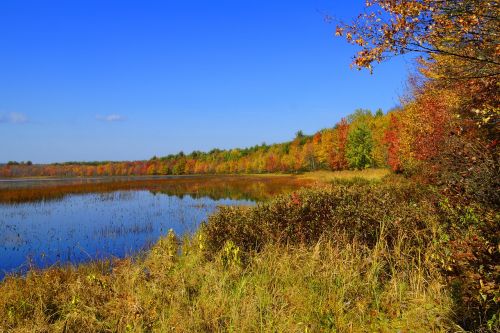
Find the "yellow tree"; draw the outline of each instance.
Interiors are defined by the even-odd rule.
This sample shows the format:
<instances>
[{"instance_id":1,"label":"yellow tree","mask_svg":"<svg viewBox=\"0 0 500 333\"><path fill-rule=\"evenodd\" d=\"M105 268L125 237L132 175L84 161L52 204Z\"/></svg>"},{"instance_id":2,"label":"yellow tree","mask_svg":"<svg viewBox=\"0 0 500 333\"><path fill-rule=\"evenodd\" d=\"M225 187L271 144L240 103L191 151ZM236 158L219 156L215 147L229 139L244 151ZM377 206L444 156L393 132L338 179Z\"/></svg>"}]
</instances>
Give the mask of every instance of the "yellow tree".
<instances>
[{"instance_id":1,"label":"yellow tree","mask_svg":"<svg viewBox=\"0 0 500 333\"><path fill-rule=\"evenodd\" d=\"M326 167L330 169L333 162L334 144L334 139L335 131L332 129L327 129L322 132L322 138L321 143L318 149L317 154L318 161Z\"/></svg>"},{"instance_id":2,"label":"yellow tree","mask_svg":"<svg viewBox=\"0 0 500 333\"><path fill-rule=\"evenodd\" d=\"M458 68L453 72L447 72L455 76L460 73L467 77L485 77L500 74L500 48L498 36L500 7L498 1L470 0L366 0L367 11L359 15L354 22L347 24L341 22L337 25L336 32L337 36L345 36L348 42L358 45L361 49L354 58L353 65L359 68L367 68L371 69L374 62L379 62L391 56L411 52L419 52L431 55L440 55L463 60L468 69Z\"/></svg>"},{"instance_id":3,"label":"yellow tree","mask_svg":"<svg viewBox=\"0 0 500 333\"><path fill-rule=\"evenodd\" d=\"M389 123L389 117L383 114L382 110L378 110L373 118L371 119L370 126L372 132L373 142L373 149L372 154L374 165L378 167L383 167L387 166L387 157L388 159L387 145L385 139L385 133L388 127Z\"/></svg>"}]
</instances>

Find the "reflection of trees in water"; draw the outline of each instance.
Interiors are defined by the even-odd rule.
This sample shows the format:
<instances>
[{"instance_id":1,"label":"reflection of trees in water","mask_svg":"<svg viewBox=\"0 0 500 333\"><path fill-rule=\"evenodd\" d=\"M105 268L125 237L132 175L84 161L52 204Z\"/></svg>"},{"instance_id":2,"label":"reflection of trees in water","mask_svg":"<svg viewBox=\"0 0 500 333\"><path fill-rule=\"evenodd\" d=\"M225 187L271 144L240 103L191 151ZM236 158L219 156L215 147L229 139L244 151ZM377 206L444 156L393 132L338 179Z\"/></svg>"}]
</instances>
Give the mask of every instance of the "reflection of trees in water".
<instances>
[{"instance_id":1,"label":"reflection of trees in water","mask_svg":"<svg viewBox=\"0 0 500 333\"><path fill-rule=\"evenodd\" d=\"M30 185L31 187L18 186L14 188L0 188L0 203L9 203L36 202L50 200L60 200L70 194L102 193L101 200L115 200L115 192L119 191L119 199L130 199L133 195L128 191L141 190L147 190L154 194L159 193L183 198L183 196L188 195L194 198L208 197L215 200L226 199L260 201L282 192L291 191L300 187L310 185L310 181L298 179L292 176L267 177L251 176L194 176L190 177L153 179L128 179L108 180L100 182L88 182L76 180L70 183L64 182L45 184Z\"/></svg>"},{"instance_id":2,"label":"reflection of trees in water","mask_svg":"<svg viewBox=\"0 0 500 333\"><path fill-rule=\"evenodd\" d=\"M275 194L290 191L297 189L297 187L291 186L275 186L272 188L263 184L256 184L246 187L242 187L239 185L235 184L231 185L221 187L209 185L205 187L200 186L195 190L177 187L175 188L171 188L159 191L149 191L155 195L159 193L170 196L174 196L181 199L187 196L196 199L209 198L213 200L220 200L227 199L253 201L261 201L266 199Z\"/></svg>"}]
</instances>

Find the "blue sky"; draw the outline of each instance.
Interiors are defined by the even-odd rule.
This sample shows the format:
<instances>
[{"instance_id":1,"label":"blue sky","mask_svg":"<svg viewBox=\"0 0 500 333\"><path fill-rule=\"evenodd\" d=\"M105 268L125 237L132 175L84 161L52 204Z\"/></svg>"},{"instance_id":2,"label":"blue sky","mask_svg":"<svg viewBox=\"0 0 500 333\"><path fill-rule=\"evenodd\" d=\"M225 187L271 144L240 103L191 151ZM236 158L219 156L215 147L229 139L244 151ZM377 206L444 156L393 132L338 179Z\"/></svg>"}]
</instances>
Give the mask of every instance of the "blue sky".
<instances>
[{"instance_id":1,"label":"blue sky","mask_svg":"<svg viewBox=\"0 0 500 333\"><path fill-rule=\"evenodd\" d=\"M412 64L409 59L397 58L376 67L373 75L349 67L355 48L334 37L334 25L324 22L325 13L347 21L363 9L364 0L348 1L335 0L271 1L267 0L197 1L183 0L173 1L77 0L45 1L3 0L0 5L0 161L29 160L41 163L74 160L127 160L142 159L183 151L239 147L290 140L299 128L308 134L330 126L357 108L388 109L397 105Z\"/></svg>"}]
</instances>

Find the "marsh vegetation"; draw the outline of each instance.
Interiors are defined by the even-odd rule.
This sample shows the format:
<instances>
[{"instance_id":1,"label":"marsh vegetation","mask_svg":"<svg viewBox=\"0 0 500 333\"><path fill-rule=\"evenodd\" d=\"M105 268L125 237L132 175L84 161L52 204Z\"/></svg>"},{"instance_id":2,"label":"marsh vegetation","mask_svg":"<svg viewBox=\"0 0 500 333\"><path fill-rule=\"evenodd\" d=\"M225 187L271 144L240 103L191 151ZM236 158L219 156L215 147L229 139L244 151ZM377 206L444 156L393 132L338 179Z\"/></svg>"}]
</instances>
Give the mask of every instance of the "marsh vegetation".
<instances>
[{"instance_id":1,"label":"marsh vegetation","mask_svg":"<svg viewBox=\"0 0 500 333\"><path fill-rule=\"evenodd\" d=\"M385 179L383 186L377 182L356 179L312 189L296 190L250 207L221 207L191 236L180 237L173 230L164 233L149 251L121 259L112 259L80 265L30 270L25 277L7 277L0 286L0 309L5 315L0 323L4 328L21 331L39 330L94 331L167 331L184 332L207 331L309 331L374 331L445 332L453 327L453 302L433 258L440 245L435 243L442 231L436 219L435 194L424 188L418 189L398 179Z\"/></svg>"},{"instance_id":2,"label":"marsh vegetation","mask_svg":"<svg viewBox=\"0 0 500 333\"><path fill-rule=\"evenodd\" d=\"M418 62L399 106L386 112L360 109L330 127L307 136L300 130L290 142L222 150L183 152L137 161L108 161L41 164L10 162L0 166L0 217L3 246L2 261L25 257L24 246L37 241L57 248L55 260L49 250L48 268L40 269L42 262L19 274L8 274L0 284L0 331L25 332L361 332L500 332L500 96L499 1L463 0L367 0L365 10L350 23L336 22L335 34L358 47L352 66L368 70L391 57L418 51ZM64 247L73 234L82 245L93 250L85 264ZM370 91L354 91L352 99L372 95ZM34 256L46 255L42 246L33 250ZM23 177L49 177L43 180L14 180ZM229 176L265 172L268 176ZM150 175L149 179L114 178ZM99 177L103 180L65 177Z\"/></svg>"},{"instance_id":3,"label":"marsh vegetation","mask_svg":"<svg viewBox=\"0 0 500 333\"><path fill-rule=\"evenodd\" d=\"M93 260L132 255L147 249L171 228L178 235L193 233L202 221L219 206L250 205L276 194L291 191L311 182L288 176L262 177L241 176L198 177L133 179L121 178L110 180L101 179L31 180L22 180L0 184L0 279L6 273L24 272L31 267L46 267L58 264L76 264Z\"/></svg>"}]
</instances>

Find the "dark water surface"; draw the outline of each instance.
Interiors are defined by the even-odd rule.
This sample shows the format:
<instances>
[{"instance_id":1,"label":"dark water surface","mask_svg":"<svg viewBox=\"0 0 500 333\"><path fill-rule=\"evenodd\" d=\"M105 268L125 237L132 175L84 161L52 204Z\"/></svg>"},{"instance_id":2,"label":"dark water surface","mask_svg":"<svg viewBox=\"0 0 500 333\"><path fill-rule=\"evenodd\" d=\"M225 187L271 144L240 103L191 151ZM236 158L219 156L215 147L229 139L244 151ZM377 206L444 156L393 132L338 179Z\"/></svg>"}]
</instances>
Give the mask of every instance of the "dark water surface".
<instances>
[{"instance_id":1,"label":"dark water surface","mask_svg":"<svg viewBox=\"0 0 500 333\"><path fill-rule=\"evenodd\" d=\"M100 258L123 257L147 248L171 228L179 235L195 231L201 222L220 205L250 205L276 194L293 190L305 184L291 177L214 176L210 177L171 177L140 179L101 179L43 180L0 181L0 280L8 272L23 272L31 265L38 267L47 267L55 264L78 263Z\"/></svg>"}]
</instances>

